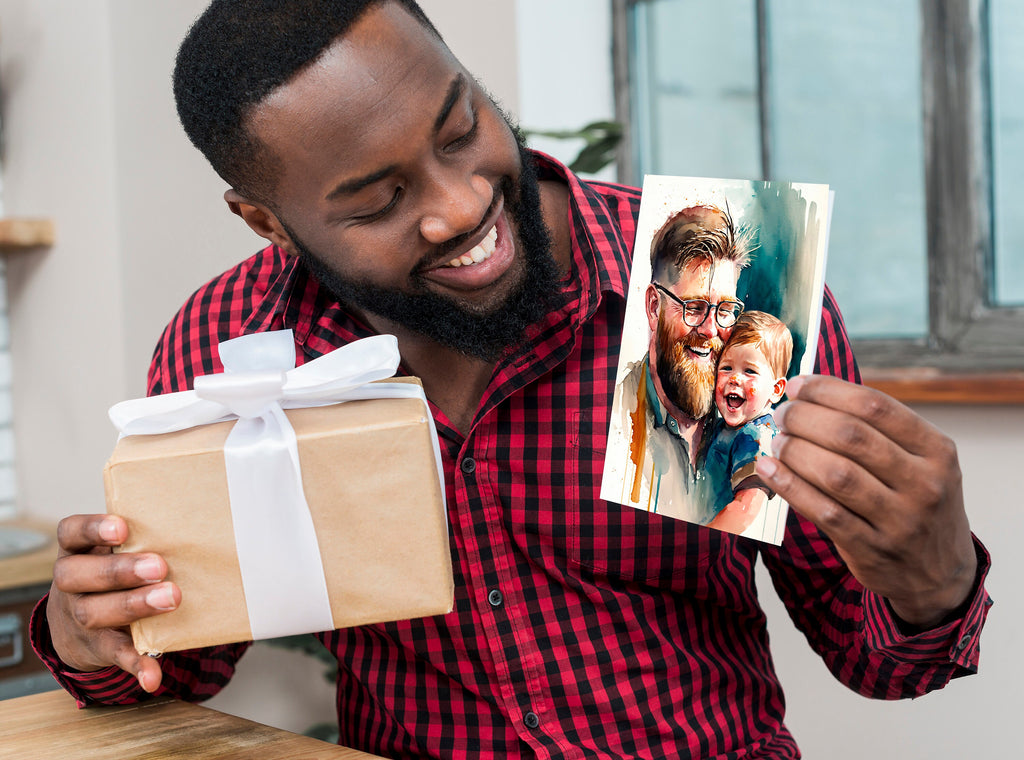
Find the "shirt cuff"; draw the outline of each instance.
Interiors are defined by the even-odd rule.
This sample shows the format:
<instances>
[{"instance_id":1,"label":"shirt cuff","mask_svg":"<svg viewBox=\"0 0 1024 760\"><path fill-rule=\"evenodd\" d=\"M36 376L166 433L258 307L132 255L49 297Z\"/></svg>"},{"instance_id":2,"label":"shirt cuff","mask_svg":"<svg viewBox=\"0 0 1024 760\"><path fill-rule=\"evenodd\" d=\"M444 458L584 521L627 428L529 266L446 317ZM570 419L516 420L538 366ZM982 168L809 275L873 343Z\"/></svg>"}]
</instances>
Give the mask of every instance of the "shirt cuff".
<instances>
[{"instance_id":1,"label":"shirt cuff","mask_svg":"<svg viewBox=\"0 0 1024 760\"><path fill-rule=\"evenodd\" d=\"M962 670L961 674L976 672L978 666L980 633L993 602L985 589L984 584L991 562L988 552L976 537L972 536L978 561L974 589L952 619L948 619L932 629L909 634L901 628L901 622L885 598L873 592L865 591L865 628L867 643L873 649L887 654L899 661L918 664L934 663L938 664L951 663Z\"/></svg>"},{"instance_id":2,"label":"shirt cuff","mask_svg":"<svg viewBox=\"0 0 1024 760\"><path fill-rule=\"evenodd\" d=\"M35 607L31 616L29 627L30 642L34 651L64 690L74 697L79 707L97 703L112 704L128 704L140 701L150 696L141 688L133 675L115 666L111 666L96 671L84 672L71 668L61 661L53 646L46 614L47 594Z\"/></svg>"}]
</instances>

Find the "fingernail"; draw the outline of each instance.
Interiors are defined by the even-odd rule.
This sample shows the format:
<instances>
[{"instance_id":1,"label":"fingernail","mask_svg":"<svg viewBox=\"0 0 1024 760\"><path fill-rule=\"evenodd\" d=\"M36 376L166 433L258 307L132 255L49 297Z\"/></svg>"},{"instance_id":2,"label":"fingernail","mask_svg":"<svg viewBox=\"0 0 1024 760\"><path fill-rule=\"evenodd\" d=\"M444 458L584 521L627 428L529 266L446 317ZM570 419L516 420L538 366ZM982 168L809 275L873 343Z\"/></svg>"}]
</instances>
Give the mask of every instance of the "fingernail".
<instances>
[{"instance_id":1,"label":"fingernail","mask_svg":"<svg viewBox=\"0 0 1024 760\"><path fill-rule=\"evenodd\" d=\"M765 457L759 457L756 462L756 470L759 475L768 478L773 478L778 469L777 463L772 459Z\"/></svg>"},{"instance_id":2,"label":"fingernail","mask_svg":"<svg viewBox=\"0 0 1024 760\"><path fill-rule=\"evenodd\" d=\"M786 388L786 395L792 397L797 397L801 388L805 381L804 376L795 376L788 381Z\"/></svg>"},{"instance_id":3,"label":"fingernail","mask_svg":"<svg viewBox=\"0 0 1024 760\"><path fill-rule=\"evenodd\" d=\"M149 606L155 609L163 611L167 611L175 609L175 602L170 588L165 586L152 589L146 596L146 601Z\"/></svg>"},{"instance_id":4,"label":"fingernail","mask_svg":"<svg viewBox=\"0 0 1024 760\"><path fill-rule=\"evenodd\" d=\"M154 558L146 558L137 561L134 566L135 573L139 579L149 582L156 582L163 579L163 567L161 562Z\"/></svg>"},{"instance_id":5,"label":"fingernail","mask_svg":"<svg viewBox=\"0 0 1024 760\"><path fill-rule=\"evenodd\" d=\"M116 521L112 520L105 520L98 526L98 533L102 540L110 542L117 541L119 537L118 532L118 525Z\"/></svg>"}]
</instances>

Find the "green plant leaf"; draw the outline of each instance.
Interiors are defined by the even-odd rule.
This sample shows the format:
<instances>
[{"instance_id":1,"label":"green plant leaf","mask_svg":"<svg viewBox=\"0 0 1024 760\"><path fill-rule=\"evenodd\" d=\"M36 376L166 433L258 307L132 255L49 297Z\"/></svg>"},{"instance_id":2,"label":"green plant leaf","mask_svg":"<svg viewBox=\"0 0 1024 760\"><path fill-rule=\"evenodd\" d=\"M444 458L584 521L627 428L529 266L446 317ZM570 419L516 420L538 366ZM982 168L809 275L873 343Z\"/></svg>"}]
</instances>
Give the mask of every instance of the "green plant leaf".
<instances>
[{"instance_id":1,"label":"green plant leaf","mask_svg":"<svg viewBox=\"0 0 1024 760\"><path fill-rule=\"evenodd\" d=\"M570 168L576 173L596 173L615 160L615 153L621 138L615 137L606 137L583 147L577 156L570 164Z\"/></svg>"},{"instance_id":2,"label":"green plant leaf","mask_svg":"<svg viewBox=\"0 0 1024 760\"><path fill-rule=\"evenodd\" d=\"M312 725L304 731L304 735L337 745L339 739L339 728L337 723L322 722Z\"/></svg>"},{"instance_id":3,"label":"green plant leaf","mask_svg":"<svg viewBox=\"0 0 1024 760\"><path fill-rule=\"evenodd\" d=\"M324 672L324 676L328 683L334 683L336 676L338 663L337 658L326 649L317 638L310 634L295 635L264 640L263 643L277 648L301 652L318 660L327 666Z\"/></svg>"},{"instance_id":4,"label":"green plant leaf","mask_svg":"<svg viewBox=\"0 0 1024 760\"><path fill-rule=\"evenodd\" d=\"M596 173L614 161L616 151L623 137L623 126L616 121L599 120L588 124L577 130L524 130L524 134L531 136L541 136L556 139L584 140L584 145L574 160L568 165L575 172Z\"/></svg>"}]
</instances>

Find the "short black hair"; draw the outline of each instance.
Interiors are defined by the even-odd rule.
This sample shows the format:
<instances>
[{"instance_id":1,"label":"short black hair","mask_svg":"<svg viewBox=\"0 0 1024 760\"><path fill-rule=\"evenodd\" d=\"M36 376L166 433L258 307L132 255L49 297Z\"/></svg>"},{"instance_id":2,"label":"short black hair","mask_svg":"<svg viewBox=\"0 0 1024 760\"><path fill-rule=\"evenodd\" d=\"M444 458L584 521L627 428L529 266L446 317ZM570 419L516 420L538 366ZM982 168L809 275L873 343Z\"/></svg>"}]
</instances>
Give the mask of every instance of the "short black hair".
<instances>
[{"instance_id":1,"label":"short black hair","mask_svg":"<svg viewBox=\"0 0 1024 760\"><path fill-rule=\"evenodd\" d=\"M370 7L388 2L397 2L440 39L438 33L415 0L214 0L192 26L178 51L172 82L179 118L190 140L204 155L221 178L245 197L271 205L270 196L275 187L280 165L268 149L247 132L246 121L253 108L277 88L285 84L314 61Z\"/></svg>"}]
</instances>

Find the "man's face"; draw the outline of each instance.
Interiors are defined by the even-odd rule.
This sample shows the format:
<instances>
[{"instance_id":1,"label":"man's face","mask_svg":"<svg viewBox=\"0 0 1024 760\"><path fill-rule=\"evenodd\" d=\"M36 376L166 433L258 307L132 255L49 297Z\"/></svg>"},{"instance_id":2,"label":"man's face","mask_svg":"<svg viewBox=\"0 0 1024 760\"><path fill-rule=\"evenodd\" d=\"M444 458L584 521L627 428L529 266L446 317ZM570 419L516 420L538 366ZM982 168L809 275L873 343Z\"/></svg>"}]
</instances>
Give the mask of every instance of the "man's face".
<instances>
[{"instance_id":1,"label":"man's face","mask_svg":"<svg viewBox=\"0 0 1024 760\"><path fill-rule=\"evenodd\" d=\"M501 113L441 42L399 6L388 3L373 7L313 64L264 100L250 116L249 127L278 159L283 169L274 192L273 211L290 237L289 252L302 257L316 277L343 302L400 324L471 355L491 359L520 336L525 326L539 317L555 289L557 272L551 259L535 181L524 168L521 147Z\"/></svg>"},{"instance_id":2,"label":"man's face","mask_svg":"<svg viewBox=\"0 0 1024 760\"><path fill-rule=\"evenodd\" d=\"M710 411L714 396L716 363L731 330L718 326L715 313L711 311L699 326L685 325L681 306L662 294L658 294L656 304L649 296L648 314L653 332L653 360L660 383L668 401L692 419L704 418ZM724 300L735 300L739 270L732 262L697 260L685 266L675 284L661 283L681 300L704 299L714 305Z\"/></svg>"}]
</instances>

